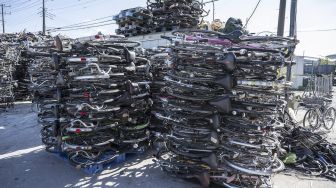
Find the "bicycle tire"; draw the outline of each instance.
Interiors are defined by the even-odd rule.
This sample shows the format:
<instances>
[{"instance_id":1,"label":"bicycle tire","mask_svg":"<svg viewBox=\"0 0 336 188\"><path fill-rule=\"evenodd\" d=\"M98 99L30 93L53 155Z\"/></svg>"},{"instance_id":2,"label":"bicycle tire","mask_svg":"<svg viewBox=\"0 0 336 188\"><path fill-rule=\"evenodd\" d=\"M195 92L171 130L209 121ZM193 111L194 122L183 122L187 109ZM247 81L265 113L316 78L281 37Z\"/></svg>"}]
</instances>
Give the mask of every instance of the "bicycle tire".
<instances>
[{"instance_id":1,"label":"bicycle tire","mask_svg":"<svg viewBox=\"0 0 336 188\"><path fill-rule=\"evenodd\" d=\"M323 115L323 125L325 129L330 130L332 129L335 123L336 115L336 109L332 107L328 107L324 114ZM325 121L328 117L326 116L330 115L332 115L328 113L332 113L333 116L330 123L331 123L330 126L326 124L326 121Z\"/></svg>"},{"instance_id":2,"label":"bicycle tire","mask_svg":"<svg viewBox=\"0 0 336 188\"><path fill-rule=\"evenodd\" d=\"M317 115L316 109L310 109L305 113L303 121L303 127L311 128L314 129L318 128L319 122L318 113ZM314 114L315 112L316 118L315 117L316 121L313 125L310 121L309 124L306 124L307 119L309 121L311 120L309 120L311 117L313 112Z\"/></svg>"}]
</instances>

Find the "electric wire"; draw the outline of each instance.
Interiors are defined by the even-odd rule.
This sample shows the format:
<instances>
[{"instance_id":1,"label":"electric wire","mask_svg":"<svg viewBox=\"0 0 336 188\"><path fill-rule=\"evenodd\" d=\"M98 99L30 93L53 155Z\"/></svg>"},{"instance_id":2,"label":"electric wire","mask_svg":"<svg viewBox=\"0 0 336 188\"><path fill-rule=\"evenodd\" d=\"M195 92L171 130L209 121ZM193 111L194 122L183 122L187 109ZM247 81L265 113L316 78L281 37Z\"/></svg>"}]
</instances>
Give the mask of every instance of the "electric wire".
<instances>
[{"instance_id":1,"label":"electric wire","mask_svg":"<svg viewBox=\"0 0 336 188\"><path fill-rule=\"evenodd\" d=\"M261 1L262 0L259 0L254 9L252 13L248 19L247 20L245 25L244 26L245 29L248 24L250 20L254 14L258 7Z\"/></svg>"}]
</instances>

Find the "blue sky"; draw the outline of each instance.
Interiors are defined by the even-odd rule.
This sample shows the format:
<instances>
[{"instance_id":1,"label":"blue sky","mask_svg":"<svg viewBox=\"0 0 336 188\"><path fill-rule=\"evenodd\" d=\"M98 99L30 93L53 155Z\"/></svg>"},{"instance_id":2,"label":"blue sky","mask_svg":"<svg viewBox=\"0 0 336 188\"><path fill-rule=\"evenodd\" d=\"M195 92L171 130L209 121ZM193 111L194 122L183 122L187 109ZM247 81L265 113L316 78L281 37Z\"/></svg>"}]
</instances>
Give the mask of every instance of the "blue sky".
<instances>
[{"instance_id":1,"label":"blue sky","mask_svg":"<svg viewBox=\"0 0 336 188\"><path fill-rule=\"evenodd\" d=\"M297 20L298 32L298 39L301 41L296 51L296 55L323 56L336 53L336 30L321 32L307 32L307 31L323 29L336 29L336 0L298 0L298 16ZM49 13L54 14L53 20L49 19L46 20L47 27L57 27L91 20L107 16L111 16L117 14L120 10L138 6L146 6L146 0L46 0L46 6ZM42 18L37 13L41 10L42 0L0 0L7 5L12 5L4 9L11 15L5 15L6 27L6 32L17 32L26 29L29 31L36 31L41 30ZM276 32L279 0L262 0L257 10L248 25L247 29L251 32L271 31ZM244 23L250 15L258 0L219 0L216 4L216 18L226 21L230 17L234 17L241 18ZM106 34L112 34L117 26L112 25L97 28L85 29L77 31L73 31L61 32L71 37L75 37L96 34L99 30ZM289 21L290 0L287 0L286 26L285 30L288 31ZM207 10L212 9L212 5L210 3L206 8ZM211 20L211 15L206 19Z\"/></svg>"}]
</instances>

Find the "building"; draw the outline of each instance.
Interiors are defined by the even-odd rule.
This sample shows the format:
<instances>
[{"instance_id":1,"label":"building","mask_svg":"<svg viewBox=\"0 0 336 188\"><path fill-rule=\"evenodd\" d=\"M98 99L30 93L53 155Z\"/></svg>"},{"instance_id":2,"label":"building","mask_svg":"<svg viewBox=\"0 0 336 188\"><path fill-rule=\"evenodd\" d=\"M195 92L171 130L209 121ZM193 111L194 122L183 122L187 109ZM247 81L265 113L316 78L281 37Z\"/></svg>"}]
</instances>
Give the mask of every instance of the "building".
<instances>
[{"instance_id":1,"label":"building","mask_svg":"<svg viewBox=\"0 0 336 188\"><path fill-rule=\"evenodd\" d=\"M292 83L293 81L292 87L296 89L300 89L308 84L309 78L313 75L327 75L334 74L335 69L335 65L331 60L330 64L321 64L321 59L319 58L307 56L295 56L295 60L296 64L292 67Z\"/></svg>"},{"instance_id":2,"label":"building","mask_svg":"<svg viewBox=\"0 0 336 188\"><path fill-rule=\"evenodd\" d=\"M336 63L336 54L334 54L326 56L331 62Z\"/></svg>"}]
</instances>

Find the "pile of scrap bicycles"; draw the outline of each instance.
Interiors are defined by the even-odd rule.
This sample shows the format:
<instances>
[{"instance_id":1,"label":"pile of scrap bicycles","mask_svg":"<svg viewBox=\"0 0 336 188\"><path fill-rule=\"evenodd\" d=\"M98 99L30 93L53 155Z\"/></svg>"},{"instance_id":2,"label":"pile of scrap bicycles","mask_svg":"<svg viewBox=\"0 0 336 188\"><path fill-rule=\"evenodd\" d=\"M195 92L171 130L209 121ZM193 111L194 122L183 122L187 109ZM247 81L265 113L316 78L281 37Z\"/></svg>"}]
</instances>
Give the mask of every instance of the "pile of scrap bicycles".
<instances>
[{"instance_id":1,"label":"pile of scrap bicycles","mask_svg":"<svg viewBox=\"0 0 336 188\"><path fill-rule=\"evenodd\" d=\"M119 27L120 28L116 29L116 34L124 35L126 37L140 35L151 33L153 28L153 16L151 12L147 9L141 8L142 7L138 7L134 8L123 10L117 15L112 18L115 20Z\"/></svg>"},{"instance_id":2,"label":"pile of scrap bicycles","mask_svg":"<svg viewBox=\"0 0 336 188\"><path fill-rule=\"evenodd\" d=\"M30 33L20 32L22 33L6 33L0 35L0 74L0 109L5 110L14 106L14 101L25 101L30 99L30 95L29 86L30 85L29 76L27 69L31 60L32 59L26 58L25 53L30 43L35 41L37 35Z\"/></svg>"},{"instance_id":3,"label":"pile of scrap bicycles","mask_svg":"<svg viewBox=\"0 0 336 188\"><path fill-rule=\"evenodd\" d=\"M0 47L1 51L0 54L1 58L0 59L1 63L0 68L0 74L1 78L0 83L0 108L5 109L13 106L14 101L21 100L25 100L28 98L29 94L28 88L29 84L28 78L28 74L26 69L28 65L28 60L22 58L21 53L23 51L26 49L26 39L29 34L19 33L7 33L0 35Z\"/></svg>"},{"instance_id":4,"label":"pile of scrap bicycles","mask_svg":"<svg viewBox=\"0 0 336 188\"><path fill-rule=\"evenodd\" d=\"M179 30L173 32L173 35L185 36L186 42L180 43L170 47L170 68L164 76L165 84L164 89L158 97L153 99L155 104L161 104L161 109L154 113L156 118L163 121L168 131L164 133L158 133L156 142L162 142L156 145L160 146L156 158L163 170L178 177L199 179L203 187L208 187L211 182L228 187L265 187L270 186L269 177L274 173L283 170L285 166L279 157L279 153L282 149L279 137L279 130L285 128L282 111L286 105L284 91L290 85L278 73L280 69L288 64L287 60L291 55L291 50L296 46L296 41L289 38L273 37L243 36L238 32L225 35L217 32L196 30Z\"/></svg>"},{"instance_id":5,"label":"pile of scrap bicycles","mask_svg":"<svg viewBox=\"0 0 336 188\"><path fill-rule=\"evenodd\" d=\"M336 180L336 145L327 142L325 135L310 128L298 126L287 111L286 91L291 85L280 73L282 69L291 64L290 60L297 42L295 39L283 37L243 35L240 31L225 34L212 31L188 29L172 31L173 38L163 37L173 42L170 46L147 50L141 49L138 42L130 41L118 35L99 35L77 39L71 39L60 36L41 36L29 45L23 56L31 61L28 68L31 84L30 90L34 95L33 101L37 106L42 139L48 152L63 152L76 167L86 167L98 164L105 164L115 160L120 153L145 151L151 147L155 148L155 162L167 173L177 177L189 179L198 179L204 187L216 184L226 187L272 187L271 174L290 169L305 174ZM322 121L335 121L335 117L330 116ZM176 38L182 39L176 43Z\"/></svg>"},{"instance_id":6,"label":"pile of scrap bicycles","mask_svg":"<svg viewBox=\"0 0 336 188\"><path fill-rule=\"evenodd\" d=\"M148 130L150 109L152 102L149 96L149 61L145 58L138 58L134 50L140 43L127 41L123 37L113 36L100 36L101 40L78 41L58 37L30 46L29 55L35 58L29 69L32 81L32 89L34 93L34 100L39 109L38 120L42 127L41 131L42 141L49 152L62 152L66 154L70 162L79 167L86 167L92 165L106 163L114 160L120 153L133 151L146 150L150 134Z\"/></svg>"},{"instance_id":7,"label":"pile of scrap bicycles","mask_svg":"<svg viewBox=\"0 0 336 188\"><path fill-rule=\"evenodd\" d=\"M147 8L143 8L139 7L123 10L117 15L113 17L119 27L116 31L117 34L121 34L127 37L132 36L136 36L151 33L166 31L171 31L180 28L196 28L199 23L199 19L207 15L207 12L203 8L204 4L198 0L168 0L170 1L162 0L147 0Z\"/></svg>"},{"instance_id":8,"label":"pile of scrap bicycles","mask_svg":"<svg viewBox=\"0 0 336 188\"><path fill-rule=\"evenodd\" d=\"M6 48L7 46L2 43L1 42L0 49L1 47L0 56L1 65L0 70L0 108L6 109L12 105L14 101L14 95L13 90L15 82L14 82L12 77L13 69L13 65L11 61L6 59Z\"/></svg>"}]
</instances>

